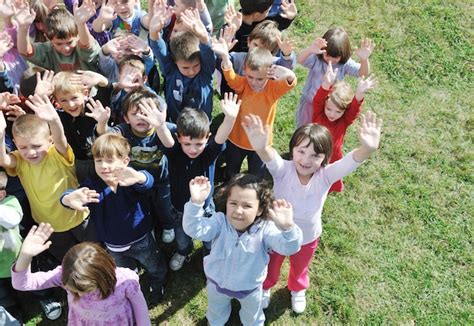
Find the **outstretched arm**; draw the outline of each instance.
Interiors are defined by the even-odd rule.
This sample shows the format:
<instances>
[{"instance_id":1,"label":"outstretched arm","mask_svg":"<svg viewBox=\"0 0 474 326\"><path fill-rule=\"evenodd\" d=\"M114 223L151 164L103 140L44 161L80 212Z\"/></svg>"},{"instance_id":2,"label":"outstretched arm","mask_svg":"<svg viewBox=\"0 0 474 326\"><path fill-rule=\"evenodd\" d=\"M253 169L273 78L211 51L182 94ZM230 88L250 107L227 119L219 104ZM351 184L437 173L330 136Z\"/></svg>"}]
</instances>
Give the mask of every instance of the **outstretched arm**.
<instances>
[{"instance_id":1,"label":"outstretched arm","mask_svg":"<svg viewBox=\"0 0 474 326\"><path fill-rule=\"evenodd\" d=\"M376 114L370 111L361 116L361 120L359 130L359 135L360 147L356 149L353 153L353 159L357 162L361 162L369 158L372 153L378 149L380 141L381 134L382 120L376 118Z\"/></svg>"},{"instance_id":2,"label":"outstretched arm","mask_svg":"<svg viewBox=\"0 0 474 326\"><path fill-rule=\"evenodd\" d=\"M75 210L82 211L88 211L87 204L92 203L99 203L99 194L95 190L91 190L87 187L83 187L78 189L71 192L66 192L66 194L62 196L60 200L63 205Z\"/></svg>"},{"instance_id":3,"label":"outstretched arm","mask_svg":"<svg viewBox=\"0 0 474 326\"><path fill-rule=\"evenodd\" d=\"M201 20L198 9L186 9L181 15L181 20L185 28L196 36L202 44L207 44L209 41L209 35L204 25Z\"/></svg>"},{"instance_id":4,"label":"outstretched arm","mask_svg":"<svg viewBox=\"0 0 474 326\"><path fill-rule=\"evenodd\" d=\"M223 121L216 132L215 141L218 144L224 144L228 137L234 125L235 121L240 109L241 101L242 100L238 100L238 95L231 93L225 93L222 101L221 99L221 106L225 116Z\"/></svg>"},{"instance_id":5,"label":"outstretched arm","mask_svg":"<svg viewBox=\"0 0 474 326\"><path fill-rule=\"evenodd\" d=\"M30 26L33 22L36 16L35 10L30 9L27 3L21 8L14 7L15 19L18 25L17 40L17 48L19 53L26 56L33 54L33 48L31 42L29 38L29 30Z\"/></svg>"},{"instance_id":6,"label":"outstretched arm","mask_svg":"<svg viewBox=\"0 0 474 326\"><path fill-rule=\"evenodd\" d=\"M273 160L275 157L275 149L268 145L268 126L264 127L261 118L256 115L250 114L245 116L243 121L242 126L253 148L262 160L262 161L266 163Z\"/></svg>"},{"instance_id":7,"label":"outstretched arm","mask_svg":"<svg viewBox=\"0 0 474 326\"><path fill-rule=\"evenodd\" d=\"M31 263L33 257L48 249L51 245L51 241L48 241L49 238L54 231L50 224L46 223L42 223L38 226L33 226L26 237L23 241L18 258L14 267L14 272L22 272L28 269Z\"/></svg>"},{"instance_id":8,"label":"outstretched arm","mask_svg":"<svg viewBox=\"0 0 474 326\"><path fill-rule=\"evenodd\" d=\"M81 6L79 8L77 2L74 6L74 20L77 26L79 38L79 42L81 46L89 48L95 41L94 37L90 34L89 30L86 24L89 20L91 18L95 15L96 11L95 5L92 0L84 0Z\"/></svg>"},{"instance_id":9,"label":"outstretched arm","mask_svg":"<svg viewBox=\"0 0 474 326\"><path fill-rule=\"evenodd\" d=\"M138 105L140 110L137 114L137 117L144 120L154 127L158 136L160 140L166 148L170 148L174 146L175 142L170 131L169 130L166 125L166 103L163 103L163 107L158 108L154 100L150 98L140 100Z\"/></svg>"},{"instance_id":10,"label":"outstretched arm","mask_svg":"<svg viewBox=\"0 0 474 326\"><path fill-rule=\"evenodd\" d=\"M366 78L363 76L361 77L356 90L355 97L358 102L361 102L364 98L365 94L368 90L373 89L376 85L376 80L373 74L370 77Z\"/></svg>"},{"instance_id":11,"label":"outstretched arm","mask_svg":"<svg viewBox=\"0 0 474 326\"><path fill-rule=\"evenodd\" d=\"M103 0L102 3L98 17L93 21L92 26L95 32L99 33L104 31L112 26L112 22L117 16L115 12L113 3L110 1Z\"/></svg>"},{"instance_id":12,"label":"outstretched arm","mask_svg":"<svg viewBox=\"0 0 474 326\"><path fill-rule=\"evenodd\" d=\"M108 106L104 108L100 101L90 98L87 104L87 108L91 111L90 113L86 112L85 115L94 119L97 121L96 131L98 135L106 134L108 127L107 123L110 117L111 110Z\"/></svg>"},{"instance_id":13,"label":"outstretched arm","mask_svg":"<svg viewBox=\"0 0 474 326\"><path fill-rule=\"evenodd\" d=\"M360 67L359 72L359 76L368 76L370 73L370 67L369 58L372 53L375 46L375 43L370 39L366 38L361 41L361 44L359 48L355 51L357 56L359 57L361 66Z\"/></svg>"},{"instance_id":14,"label":"outstretched arm","mask_svg":"<svg viewBox=\"0 0 474 326\"><path fill-rule=\"evenodd\" d=\"M325 39L321 38L317 38L309 47L305 49L299 54L297 58L297 62L302 65L303 65L310 55L315 54L315 55L325 53L326 51L327 50L321 50L327 46L327 42Z\"/></svg>"},{"instance_id":15,"label":"outstretched arm","mask_svg":"<svg viewBox=\"0 0 474 326\"><path fill-rule=\"evenodd\" d=\"M31 108L40 119L47 121L50 128L53 141L54 145L59 153L65 156L67 152L68 145L67 141L61 121L57 112L46 95L40 96L35 94L34 96L29 96L26 102L29 108Z\"/></svg>"}]
</instances>

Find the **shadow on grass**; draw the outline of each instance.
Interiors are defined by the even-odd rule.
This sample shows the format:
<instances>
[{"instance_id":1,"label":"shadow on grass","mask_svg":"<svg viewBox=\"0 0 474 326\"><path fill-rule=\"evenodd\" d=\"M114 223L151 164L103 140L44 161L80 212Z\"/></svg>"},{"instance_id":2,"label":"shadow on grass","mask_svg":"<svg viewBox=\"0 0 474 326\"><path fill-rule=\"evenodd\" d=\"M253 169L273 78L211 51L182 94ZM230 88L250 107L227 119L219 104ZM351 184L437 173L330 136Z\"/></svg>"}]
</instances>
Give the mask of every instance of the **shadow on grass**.
<instances>
[{"instance_id":1,"label":"shadow on grass","mask_svg":"<svg viewBox=\"0 0 474 326\"><path fill-rule=\"evenodd\" d=\"M291 305L291 301L290 294L286 287L278 290L273 293L272 291L270 304L268 308L264 310L266 319L265 323L270 325L271 324L280 318Z\"/></svg>"}]
</instances>

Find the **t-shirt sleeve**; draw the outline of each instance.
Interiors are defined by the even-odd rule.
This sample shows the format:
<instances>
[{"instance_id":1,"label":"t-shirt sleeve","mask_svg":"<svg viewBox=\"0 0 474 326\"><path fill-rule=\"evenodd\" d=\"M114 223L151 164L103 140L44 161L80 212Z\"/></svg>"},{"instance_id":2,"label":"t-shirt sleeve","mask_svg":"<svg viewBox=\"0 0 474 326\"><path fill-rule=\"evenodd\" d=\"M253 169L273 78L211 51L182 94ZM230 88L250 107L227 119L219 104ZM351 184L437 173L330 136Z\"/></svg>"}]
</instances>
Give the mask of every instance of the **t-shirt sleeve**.
<instances>
[{"instance_id":1,"label":"t-shirt sleeve","mask_svg":"<svg viewBox=\"0 0 474 326\"><path fill-rule=\"evenodd\" d=\"M360 64L351 59L349 59L344 66L343 73L344 71L344 75L348 75L357 77L359 76Z\"/></svg>"},{"instance_id":2,"label":"t-shirt sleeve","mask_svg":"<svg viewBox=\"0 0 474 326\"><path fill-rule=\"evenodd\" d=\"M236 74L233 68L229 68L231 69L222 69L223 74L228 84L233 90L239 94L243 92L245 85L245 78Z\"/></svg>"},{"instance_id":3,"label":"t-shirt sleeve","mask_svg":"<svg viewBox=\"0 0 474 326\"><path fill-rule=\"evenodd\" d=\"M363 162L356 162L353 158L353 151L347 154L341 159L329 165L324 168L324 174L329 186L338 180L341 179L351 173L359 167Z\"/></svg>"},{"instance_id":4,"label":"t-shirt sleeve","mask_svg":"<svg viewBox=\"0 0 474 326\"><path fill-rule=\"evenodd\" d=\"M315 63L317 59L317 56L314 54L310 54L312 55L309 55L305 62L304 61L303 66L309 69L311 69Z\"/></svg>"},{"instance_id":5,"label":"t-shirt sleeve","mask_svg":"<svg viewBox=\"0 0 474 326\"><path fill-rule=\"evenodd\" d=\"M280 179L284 176L285 172L285 162L281 156L274 150L275 154L274 159L270 161L265 163L267 168L274 179Z\"/></svg>"},{"instance_id":6,"label":"t-shirt sleeve","mask_svg":"<svg viewBox=\"0 0 474 326\"><path fill-rule=\"evenodd\" d=\"M77 49L78 55L81 62L87 64L86 66L94 65L98 63L99 53L101 50L101 48L97 40L93 40L95 41L90 45L91 46L85 47L79 43L78 42Z\"/></svg>"},{"instance_id":7,"label":"t-shirt sleeve","mask_svg":"<svg viewBox=\"0 0 474 326\"><path fill-rule=\"evenodd\" d=\"M32 63L46 69L53 70L54 66L52 60L54 57L54 51L49 41L44 43L32 43L33 52L28 55L24 55L25 58Z\"/></svg>"}]
</instances>

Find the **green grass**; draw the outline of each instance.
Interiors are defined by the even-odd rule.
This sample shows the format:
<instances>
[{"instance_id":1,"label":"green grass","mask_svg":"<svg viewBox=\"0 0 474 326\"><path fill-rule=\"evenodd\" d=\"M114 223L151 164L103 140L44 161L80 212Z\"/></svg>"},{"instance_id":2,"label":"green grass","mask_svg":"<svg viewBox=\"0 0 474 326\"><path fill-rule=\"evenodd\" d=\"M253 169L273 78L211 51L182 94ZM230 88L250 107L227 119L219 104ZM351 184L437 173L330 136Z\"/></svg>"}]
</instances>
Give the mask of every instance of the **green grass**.
<instances>
[{"instance_id":1,"label":"green grass","mask_svg":"<svg viewBox=\"0 0 474 326\"><path fill-rule=\"evenodd\" d=\"M342 26L348 31L354 48L363 37L373 38L377 45L371 60L372 70L378 80L378 87L366 97L363 110L373 110L384 119L383 142L380 151L353 174L345 179L345 193L328 196L323 215L324 231L311 268L311 286L307 293L308 307L304 314L297 316L291 312L289 295L283 278L273 292L271 304L266 313L267 320L274 325L354 324L474 324L472 287L474 276L472 265L473 195L473 60L472 6L465 1L355 1L298 0L300 15L287 32L301 49L332 26ZM200 253L178 273L170 272L166 301L150 311L154 323L177 325L205 324L206 298L204 278L200 266ZM287 151L287 143L294 129L294 110L302 90L307 72L303 67L297 67L299 86L280 102L275 129L275 145L281 153ZM348 151L358 145L353 126L348 132L345 147ZM228 324L239 324L237 304Z\"/></svg>"}]
</instances>

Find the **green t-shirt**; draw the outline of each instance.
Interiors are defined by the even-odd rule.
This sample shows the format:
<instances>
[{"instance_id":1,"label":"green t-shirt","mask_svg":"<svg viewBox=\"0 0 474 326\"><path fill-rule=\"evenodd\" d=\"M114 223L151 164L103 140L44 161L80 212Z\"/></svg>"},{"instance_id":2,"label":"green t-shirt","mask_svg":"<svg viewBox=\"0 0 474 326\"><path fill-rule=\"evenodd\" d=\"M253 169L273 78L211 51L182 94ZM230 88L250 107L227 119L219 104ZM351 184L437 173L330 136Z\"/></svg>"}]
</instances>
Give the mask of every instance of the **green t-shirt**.
<instances>
[{"instance_id":1,"label":"green t-shirt","mask_svg":"<svg viewBox=\"0 0 474 326\"><path fill-rule=\"evenodd\" d=\"M21 247L22 241L19 231L18 225L23 215L21 207L16 197L12 196L8 196L1 201L0 202L0 278L9 278L11 273L10 270L12 265L16 259Z\"/></svg>"}]
</instances>

